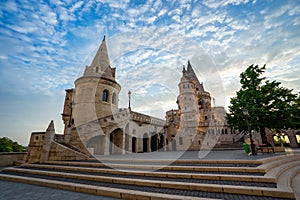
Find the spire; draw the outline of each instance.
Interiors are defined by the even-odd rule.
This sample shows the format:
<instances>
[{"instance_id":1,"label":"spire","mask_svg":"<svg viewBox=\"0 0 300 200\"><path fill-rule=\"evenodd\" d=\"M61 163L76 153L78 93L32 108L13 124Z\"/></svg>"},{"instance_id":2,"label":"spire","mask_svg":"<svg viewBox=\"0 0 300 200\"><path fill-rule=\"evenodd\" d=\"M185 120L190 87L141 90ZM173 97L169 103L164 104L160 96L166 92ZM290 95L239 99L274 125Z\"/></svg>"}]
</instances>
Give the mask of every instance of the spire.
<instances>
[{"instance_id":1,"label":"spire","mask_svg":"<svg viewBox=\"0 0 300 200\"><path fill-rule=\"evenodd\" d=\"M55 130L54 127L54 123L52 119L50 123L48 126L47 131L54 131Z\"/></svg>"},{"instance_id":2,"label":"spire","mask_svg":"<svg viewBox=\"0 0 300 200\"><path fill-rule=\"evenodd\" d=\"M110 69L110 61L107 48L105 37L105 34L102 41L102 42L90 66L90 67L94 68L98 67L99 69L99 71L106 71L109 66Z\"/></svg>"},{"instance_id":3,"label":"spire","mask_svg":"<svg viewBox=\"0 0 300 200\"><path fill-rule=\"evenodd\" d=\"M195 72L194 71L190 62L190 60L188 60L187 71L186 69L187 73L186 72L187 76L187 79L190 81L194 81L196 84L196 88L197 88L202 91L204 91L203 84L200 84L200 83L197 77Z\"/></svg>"}]
</instances>

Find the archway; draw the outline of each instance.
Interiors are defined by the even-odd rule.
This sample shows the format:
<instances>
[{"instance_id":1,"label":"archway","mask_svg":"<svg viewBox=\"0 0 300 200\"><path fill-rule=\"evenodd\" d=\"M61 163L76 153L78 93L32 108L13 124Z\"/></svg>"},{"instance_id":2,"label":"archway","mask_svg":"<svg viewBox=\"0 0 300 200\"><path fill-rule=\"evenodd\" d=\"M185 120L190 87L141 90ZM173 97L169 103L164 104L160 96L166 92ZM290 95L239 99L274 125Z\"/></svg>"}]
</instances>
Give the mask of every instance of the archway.
<instances>
[{"instance_id":1,"label":"archway","mask_svg":"<svg viewBox=\"0 0 300 200\"><path fill-rule=\"evenodd\" d=\"M152 135L151 138L151 153L153 151L157 151L158 147L158 143L157 138L158 135L156 134L154 135Z\"/></svg>"},{"instance_id":2,"label":"archway","mask_svg":"<svg viewBox=\"0 0 300 200\"><path fill-rule=\"evenodd\" d=\"M298 145L299 148L300 146L300 132L297 132L295 135L296 141Z\"/></svg>"},{"instance_id":3,"label":"archway","mask_svg":"<svg viewBox=\"0 0 300 200\"><path fill-rule=\"evenodd\" d=\"M113 154L122 154L123 148L124 150L123 141L123 131L119 128L115 130L110 134L110 153Z\"/></svg>"},{"instance_id":4,"label":"archway","mask_svg":"<svg viewBox=\"0 0 300 200\"><path fill-rule=\"evenodd\" d=\"M136 137L133 137L132 140L132 151L133 153L137 152L136 149L136 141L137 141Z\"/></svg>"},{"instance_id":5,"label":"archway","mask_svg":"<svg viewBox=\"0 0 300 200\"><path fill-rule=\"evenodd\" d=\"M284 132L278 132L275 134L273 134L273 138L274 144L275 146L279 146L283 145L284 146L290 146L290 141L288 135Z\"/></svg>"},{"instance_id":6,"label":"archway","mask_svg":"<svg viewBox=\"0 0 300 200\"><path fill-rule=\"evenodd\" d=\"M171 142L172 144L172 151L176 151L177 150L176 147L176 140L173 138Z\"/></svg>"},{"instance_id":7,"label":"archway","mask_svg":"<svg viewBox=\"0 0 300 200\"><path fill-rule=\"evenodd\" d=\"M103 135L98 135L100 136L96 136L90 139L87 143L86 147L88 148L92 148L93 150L93 155L102 155L104 154L105 144L105 136Z\"/></svg>"},{"instance_id":8,"label":"archway","mask_svg":"<svg viewBox=\"0 0 300 200\"><path fill-rule=\"evenodd\" d=\"M129 124L127 124L125 128L125 151L129 152L130 142L131 135L130 137L129 132Z\"/></svg>"},{"instance_id":9,"label":"archway","mask_svg":"<svg viewBox=\"0 0 300 200\"><path fill-rule=\"evenodd\" d=\"M160 138L160 139L158 143L158 148L159 150L163 150L164 146L164 137L161 133Z\"/></svg>"},{"instance_id":10,"label":"archway","mask_svg":"<svg viewBox=\"0 0 300 200\"><path fill-rule=\"evenodd\" d=\"M148 139L149 141L148 135L146 132L143 136L143 152L148 152Z\"/></svg>"}]
</instances>

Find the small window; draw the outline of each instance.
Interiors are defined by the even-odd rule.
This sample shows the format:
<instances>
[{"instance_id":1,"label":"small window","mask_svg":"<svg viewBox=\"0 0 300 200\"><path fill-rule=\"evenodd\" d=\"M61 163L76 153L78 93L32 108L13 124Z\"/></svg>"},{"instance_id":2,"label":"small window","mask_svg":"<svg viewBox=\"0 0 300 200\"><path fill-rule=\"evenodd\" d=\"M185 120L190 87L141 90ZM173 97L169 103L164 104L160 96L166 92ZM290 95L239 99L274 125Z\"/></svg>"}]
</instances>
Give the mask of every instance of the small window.
<instances>
[{"instance_id":1,"label":"small window","mask_svg":"<svg viewBox=\"0 0 300 200\"><path fill-rule=\"evenodd\" d=\"M205 116L205 120L209 119L207 118L209 117Z\"/></svg>"},{"instance_id":2,"label":"small window","mask_svg":"<svg viewBox=\"0 0 300 200\"><path fill-rule=\"evenodd\" d=\"M35 139L38 140L39 140L39 137L37 135Z\"/></svg>"},{"instance_id":3,"label":"small window","mask_svg":"<svg viewBox=\"0 0 300 200\"><path fill-rule=\"evenodd\" d=\"M99 71L99 67L97 65L96 69L96 73L100 72Z\"/></svg>"},{"instance_id":4,"label":"small window","mask_svg":"<svg viewBox=\"0 0 300 200\"><path fill-rule=\"evenodd\" d=\"M183 85L183 88L185 88L185 85Z\"/></svg>"},{"instance_id":5,"label":"small window","mask_svg":"<svg viewBox=\"0 0 300 200\"><path fill-rule=\"evenodd\" d=\"M226 128L225 130L225 134L228 134L228 132Z\"/></svg>"},{"instance_id":6,"label":"small window","mask_svg":"<svg viewBox=\"0 0 300 200\"><path fill-rule=\"evenodd\" d=\"M108 90L104 90L103 93L102 97L102 101L107 102L108 102Z\"/></svg>"},{"instance_id":7,"label":"small window","mask_svg":"<svg viewBox=\"0 0 300 200\"><path fill-rule=\"evenodd\" d=\"M115 104L116 104L116 95L117 94L113 93L112 98L112 103Z\"/></svg>"}]
</instances>

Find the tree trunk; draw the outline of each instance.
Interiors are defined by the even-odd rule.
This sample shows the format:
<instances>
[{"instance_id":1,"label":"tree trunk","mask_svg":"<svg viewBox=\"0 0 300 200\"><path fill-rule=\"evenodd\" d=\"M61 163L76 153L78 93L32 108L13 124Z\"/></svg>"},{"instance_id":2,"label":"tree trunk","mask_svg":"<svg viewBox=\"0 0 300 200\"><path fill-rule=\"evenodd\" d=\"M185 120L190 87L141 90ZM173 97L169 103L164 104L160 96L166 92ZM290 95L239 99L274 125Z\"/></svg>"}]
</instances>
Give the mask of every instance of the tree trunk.
<instances>
[{"instance_id":1,"label":"tree trunk","mask_svg":"<svg viewBox=\"0 0 300 200\"><path fill-rule=\"evenodd\" d=\"M261 126L262 127L259 127L262 140L263 145L264 144L267 144L268 143L265 130L265 127Z\"/></svg>"}]
</instances>

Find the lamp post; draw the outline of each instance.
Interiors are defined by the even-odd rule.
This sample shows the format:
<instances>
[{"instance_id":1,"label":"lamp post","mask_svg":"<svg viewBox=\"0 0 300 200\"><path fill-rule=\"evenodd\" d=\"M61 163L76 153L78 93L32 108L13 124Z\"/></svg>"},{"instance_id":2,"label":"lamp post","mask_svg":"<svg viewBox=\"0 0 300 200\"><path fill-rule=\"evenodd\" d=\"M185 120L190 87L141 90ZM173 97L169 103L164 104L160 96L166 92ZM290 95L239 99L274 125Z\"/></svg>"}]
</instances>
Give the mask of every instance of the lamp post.
<instances>
[{"instance_id":1,"label":"lamp post","mask_svg":"<svg viewBox=\"0 0 300 200\"><path fill-rule=\"evenodd\" d=\"M245 108L243 108L243 115L245 116L247 125L247 130L249 134L250 139L250 143L251 151L252 155L257 155L256 148L255 149L255 144L253 143L252 134L250 128L248 119L249 115L249 113L247 109Z\"/></svg>"},{"instance_id":2,"label":"lamp post","mask_svg":"<svg viewBox=\"0 0 300 200\"><path fill-rule=\"evenodd\" d=\"M130 106L131 96L131 91L129 90L128 94L129 100L129 104L128 109L131 110L131 104Z\"/></svg>"}]
</instances>

